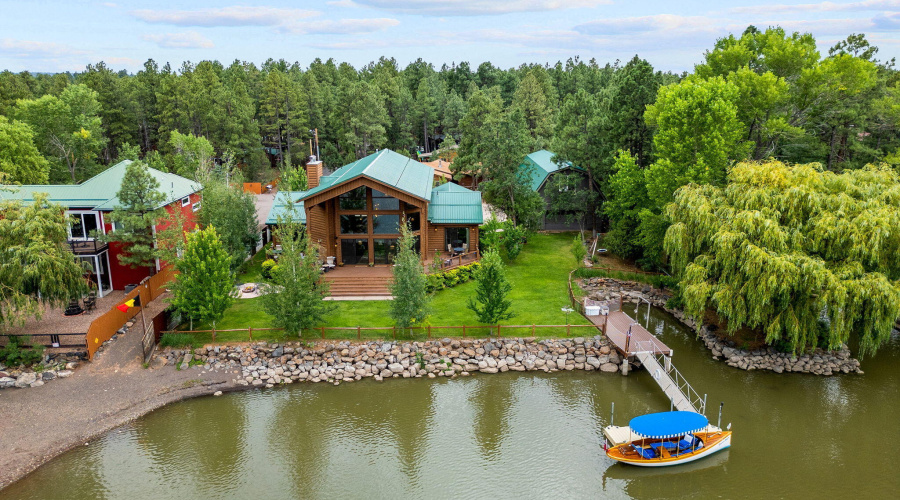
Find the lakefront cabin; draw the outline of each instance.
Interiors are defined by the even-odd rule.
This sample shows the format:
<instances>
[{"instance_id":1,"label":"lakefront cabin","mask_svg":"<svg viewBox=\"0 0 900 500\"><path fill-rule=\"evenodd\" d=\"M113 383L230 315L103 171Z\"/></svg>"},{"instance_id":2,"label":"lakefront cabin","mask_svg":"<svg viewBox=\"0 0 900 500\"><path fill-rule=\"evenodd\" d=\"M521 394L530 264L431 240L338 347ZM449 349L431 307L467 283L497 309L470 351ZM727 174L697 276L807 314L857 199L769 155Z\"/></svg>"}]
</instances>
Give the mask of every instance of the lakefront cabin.
<instances>
[{"instance_id":1,"label":"lakefront cabin","mask_svg":"<svg viewBox=\"0 0 900 500\"><path fill-rule=\"evenodd\" d=\"M309 236L317 247L323 260L332 257L336 266L390 266L397 252L401 220L407 220L416 237L415 247L423 263L429 265L437 259L443 267L478 260L478 228L483 223L481 193L448 182L434 188L435 169L390 150L385 149L342 167L330 174L316 179L315 186L305 191L278 193L266 224L277 225L279 217L289 216L288 206L293 204L294 212L307 227Z\"/></svg>"}]
</instances>

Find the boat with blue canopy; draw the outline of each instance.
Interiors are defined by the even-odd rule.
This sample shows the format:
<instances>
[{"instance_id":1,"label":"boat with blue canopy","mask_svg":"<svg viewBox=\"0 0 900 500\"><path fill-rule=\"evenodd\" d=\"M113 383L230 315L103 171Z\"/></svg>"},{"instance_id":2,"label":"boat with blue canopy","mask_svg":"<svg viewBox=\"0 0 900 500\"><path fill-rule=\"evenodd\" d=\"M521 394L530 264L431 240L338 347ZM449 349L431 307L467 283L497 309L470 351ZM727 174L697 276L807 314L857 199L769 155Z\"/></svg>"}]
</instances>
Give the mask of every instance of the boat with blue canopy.
<instances>
[{"instance_id":1,"label":"boat with blue canopy","mask_svg":"<svg viewBox=\"0 0 900 500\"><path fill-rule=\"evenodd\" d=\"M699 413L688 411L670 411L644 415L633 418L627 428L611 426L604 429L607 441L605 448L609 457L620 462L638 466L655 467L675 465L694 461L730 447L731 443L731 431L721 429L710 424L706 416Z\"/></svg>"}]
</instances>

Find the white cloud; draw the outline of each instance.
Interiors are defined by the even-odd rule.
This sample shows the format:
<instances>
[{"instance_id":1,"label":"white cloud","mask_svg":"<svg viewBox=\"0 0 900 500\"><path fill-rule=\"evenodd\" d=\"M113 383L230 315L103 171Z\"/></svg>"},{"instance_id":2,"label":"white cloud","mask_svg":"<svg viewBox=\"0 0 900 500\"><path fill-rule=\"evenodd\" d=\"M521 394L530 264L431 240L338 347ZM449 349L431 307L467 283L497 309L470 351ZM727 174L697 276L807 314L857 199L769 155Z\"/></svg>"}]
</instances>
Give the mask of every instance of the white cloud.
<instances>
[{"instance_id":1,"label":"white cloud","mask_svg":"<svg viewBox=\"0 0 900 500\"><path fill-rule=\"evenodd\" d=\"M276 26L319 15L318 11L269 7L230 6L226 7L195 10L138 10L131 12L135 17L148 23L184 26L211 27L258 26Z\"/></svg>"},{"instance_id":2,"label":"white cloud","mask_svg":"<svg viewBox=\"0 0 900 500\"><path fill-rule=\"evenodd\" d=\"M144 35L141 38L147 41L153 42L162 48L179 48L186 49L209 48L215 47L213 42L196 32L152 34Z\"/></svg>"},{"instance_id":3,"label":"white cloud","mask_svg":"<svg viewBox=\"0 0 900 500\"><path fill-rule=\"evenodd\" d=\"M354 4L409 14L449 16L495 15L522 12L536 12L580 8L589 8L611 4L612 0L510 0L506 1L496 0L353 0Z\"/></svg>"},{"instance_id":4,"label":"white cloud","mask_svg":"<svg viewBox=\"0 0 900 500\"><path fill-rule=\"evenodd\" d=\"M284 26L282 30L295 34L355 34L370 33L392 27L401 23L398 20L389 18L376 18L374 19L343 19L335 21L328 20L312 21L292 26Z\"/></svg>"},{"instance_id":5,"label":"white cloud","mask_svg":"<svg viewBox=\"0 0 900 500\"><path fill-rule=\"evenodd\" d=\"M637 17L600 19L577 25L574 29L581 33L593 35L603 35L607 36L656 32L707 32L718 31L723 27L721 22L704 16L681 16L665 14Z\"/></svg>"},{"instance_id":6,"label":"white cloud","mask_svg":"<svg viewBox=\"0 0 900 500\"><path fill-rule=\"evenodd\" d=\"M865 0L867 1L841 3L827 2L789 5L785 4L765 5L741 7L730 8L730 12L742 14L765 14L792 13L826 12L843 11L896 11L900 10L900 0Z\"/></svg>"},{"instance_id":7,"label":"white cloud","mask_svg":"<svg viewBox=\"0 0 900 500\"><path fill-rule=\"evenodd\" d=\"M75 49L67 45L50 42L44 42L4 38L0 40L0 54L11 57L18 58L33 58L44 59L86 54L86 51Z\"/></svg>"}]
</instances>

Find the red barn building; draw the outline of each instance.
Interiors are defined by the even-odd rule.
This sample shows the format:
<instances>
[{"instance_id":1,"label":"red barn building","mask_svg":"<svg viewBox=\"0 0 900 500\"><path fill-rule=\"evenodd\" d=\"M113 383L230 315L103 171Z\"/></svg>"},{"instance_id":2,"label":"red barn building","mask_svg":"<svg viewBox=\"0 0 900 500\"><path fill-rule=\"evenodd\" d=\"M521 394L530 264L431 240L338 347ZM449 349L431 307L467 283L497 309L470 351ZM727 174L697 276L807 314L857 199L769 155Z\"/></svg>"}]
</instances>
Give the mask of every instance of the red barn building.
<instances>
[{"instance_id":1,"label":"red barn building","mask_svg":"<svg viewBox=\"0 0 900 500\"><path fill-rule=\"evenodd\" d=\"M88 262L91 270L90 279L96 284L99 297L112 290L122 290L129 284L136 284L151 273L149 268L130 268L119 263L118 256L122 251L120 243L105 244L94 238L97 233L106 234L114 230L108 216L120 202L117 197L129 160L125 160L80 184L74 185L39 185L5 186L13 191L0 190L0 200L19 200L26 204L33 201L34 193L48 193L51 202L65 206L68 223L68 242L73 253L79 258ZM200 183L183 177L150 168L150 172L159 183L159 189L166 197L161 206L170 214L177 210L182 211L187 221L185 231L194 229L193 214L201 208ZM154 226L154 233L167 228L168 221ZM164 264L156 261L156 271Z\"/></svg>"}]
</instances>

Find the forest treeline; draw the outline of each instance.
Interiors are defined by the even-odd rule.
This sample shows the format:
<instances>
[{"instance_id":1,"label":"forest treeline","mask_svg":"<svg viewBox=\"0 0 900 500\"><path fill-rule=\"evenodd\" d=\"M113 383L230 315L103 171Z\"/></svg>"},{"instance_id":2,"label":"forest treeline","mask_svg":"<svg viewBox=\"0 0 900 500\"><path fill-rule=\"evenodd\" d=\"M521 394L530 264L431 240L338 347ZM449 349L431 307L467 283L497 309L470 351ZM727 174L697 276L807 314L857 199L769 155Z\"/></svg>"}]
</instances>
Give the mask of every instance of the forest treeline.
<instances>
[{"instance_id":1,"label":"forest treeline","mask_svg":"<svg viewBox=\"0 0 900 500\"><path fill-rule=\"evenodd\" d=\"M122 158L141 158L156 168L179 172L199 149L206 156L235 159L249 179L267 180L272 167L303 163L310 153L310 129L318 129L319 151L327 166L337 167L385 147L411 156L458 144L460 153L452 168L458 173L481 173L486 196L514 214L530 209L517 204L535 201L517 196L516 166L524 154L544 147L588 171L599 191L596 214L609 228L609 244L616 252L652 268L663 262L662 240L668 225L662 211L679 187L691 182L724 185L729 168L738 161L773 158L788 163L820 163L825 170L842 171L877 162L899 163L900 89L893 61L882 62L863 35L852 35L823 54L811 34L785 32L782 28L757 29L751 26L744 33L719 39L690 74L661 73L640 57L604 65L575 58L552 65L526 65L504 70L486 62L475 68L464 62L438 68L420 59L401 68L395 59L383 58L361 67L318 58L307 66L271 59L259 66L238 60L227 66L217 61L187 62L178 68L148 60L137 74L117 71L100 62L74 75L0 72L0 169L12 183L77 183Z\"/></svg>"}]
</instances>

